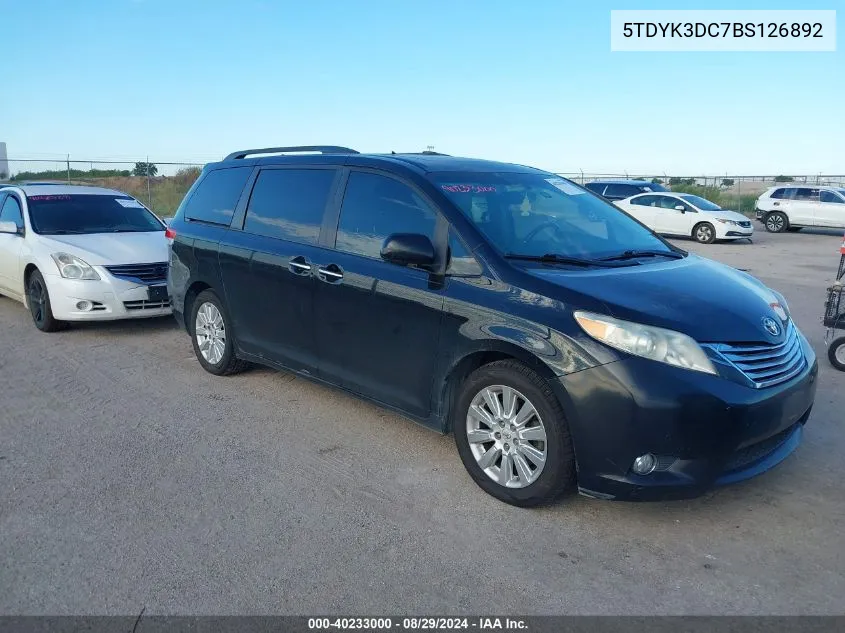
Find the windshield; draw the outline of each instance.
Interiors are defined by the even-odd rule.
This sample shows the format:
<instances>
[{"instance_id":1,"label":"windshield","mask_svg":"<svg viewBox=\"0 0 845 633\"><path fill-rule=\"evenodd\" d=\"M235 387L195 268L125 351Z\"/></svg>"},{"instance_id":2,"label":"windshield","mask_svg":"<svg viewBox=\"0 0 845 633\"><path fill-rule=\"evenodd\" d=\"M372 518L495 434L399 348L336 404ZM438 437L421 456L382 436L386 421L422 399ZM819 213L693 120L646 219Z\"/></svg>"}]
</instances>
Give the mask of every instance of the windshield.
<instances>
[{"instance_id":1,"label":"windshield","mask_svg":"<svg viewBox=\"0 0 845 633\"><path fill-rule=\"evenodd\" d=\"M723 209L721 207L699 196L688 194L679 196L684 200L690 203L702 211L718 211Z\"/></svg>"},{"instance_id":2,"label":"windshield","mask_svg":"<svg viewBox=\"0 0 845 633\"><path fill-rule=\"evenodd\" d=\"M435 184L479 229L499 252L506 255L542 256L548 254L589 259L608 257L631 251L672 252L667 244L618 208L569 181L551 174L533 173L468 173L448 172L429 175Z\"/></svg>"},{"instance_id":3,"label":"windshield","mask_svg":"<svg viewBox=\"0 0 845 633\"><path fill-rule=\"evenodd\" d=\"M27 200L32 228L37 233L46 235L165 231L164 227L154 215L136 200L128 196L85 194L29 195Z\"/></svg>"}]
</instances>

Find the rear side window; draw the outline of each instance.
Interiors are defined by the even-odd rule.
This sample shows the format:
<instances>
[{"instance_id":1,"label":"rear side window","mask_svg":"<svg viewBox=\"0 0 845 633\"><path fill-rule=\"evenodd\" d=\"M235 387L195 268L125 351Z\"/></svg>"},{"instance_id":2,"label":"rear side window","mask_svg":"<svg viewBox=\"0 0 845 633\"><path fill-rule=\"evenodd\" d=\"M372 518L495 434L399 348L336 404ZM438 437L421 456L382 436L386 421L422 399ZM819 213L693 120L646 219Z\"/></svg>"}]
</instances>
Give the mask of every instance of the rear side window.
<instances>
[{"instance_id":1,"label":"rear side window","mask_svg":"<svg viewBox=\"0 0 845 633\"><path fill-rule=\"evenodd\" d=\"M796 199L799 189L794 187L785 188L776 190L771 196L772 198L783 199Z\"/></svg>"},{"instance_id":2,"label":"rear side window","mask_svg":"<svg viewBox=\"0 0 845 633\"><path fill-rule=\"evenodd\" d=\"M433 240L437 214L412 188L394 179L377 174L362 172L352 172L349 177L338 223L336 246L337 250L380 259L381 248L388 235L395 233L412 233L425 235Z\"/></svg>"},{"instance_id":3,"label":"rear side window","mask_svg":"<svg viewBox=\"0 0 845 633\"><path fill-rule=\"evenodd\" d=\"M630 203L634 205L645 206L654 206L659 196L649 195L642 195L644 196L639 196L631 200Z\"/></svg>"},{"instance_id":4,"label":"rear side window","mask_svg":"<svg viewBox=\"0 0 845 633\"><path fill-rule=\"evenodd\" d=\"M611 184L608 185L604 195L608 197L619 198L626 198L641 192L639 188L631 185L619 184Z\"/></svg>"},{"instance_id":5,"label":"rear side window","mask_svg":"<svg viewBox=\"0 0 845 633\"><path fill-rule=\"evenodd\" d=\"M796 200L807 201L819 201L819 189L799 188L794 191L796 192L792 198Z\"/></svg>"},{"instance_id":6,"label":"rear side window","mask_svg":"<svg viewBox=\"0 0 845 633\"><path fill-rule=\"evenodd\" d=\"M248 206L244 230L255 234L302 243L314 244L318 242L321 223L336 171L332 169L265 169L258 175Z\"/></svg>"},{"instance_id":7,"label":"rear side window","mask_svg":"<svg viewBox=\"0 0 845 633\"><path fill-rule=\"evenodd\" d=\"M228 226L231 221L235 208L252 169L251 167L237 167L233 168L210 171L200 183L185 207L184 216L188 219Z\"/></svg>"}]
</instances>

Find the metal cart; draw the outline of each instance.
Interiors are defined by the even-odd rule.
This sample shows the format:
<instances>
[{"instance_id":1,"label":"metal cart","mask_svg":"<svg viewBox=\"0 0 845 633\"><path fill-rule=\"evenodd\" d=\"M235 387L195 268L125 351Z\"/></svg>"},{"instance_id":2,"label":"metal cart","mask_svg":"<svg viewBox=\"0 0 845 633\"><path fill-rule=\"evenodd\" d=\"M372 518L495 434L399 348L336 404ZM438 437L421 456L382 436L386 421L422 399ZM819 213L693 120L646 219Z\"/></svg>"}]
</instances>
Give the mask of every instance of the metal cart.
<instances>
[{"instance_id":1,"label":"metal cart","mask_svg":"<svg viewBox=\"0 0 845 633\"><path fill-rule=\"evenodd\" d=\"M828 356L831 363L838 370L845 371L845 336L836 336L836 330L845 330L845 284L845 246L845 236L841 248L841 257L835 284L827 289L827 300L825 304L825 313L823 322L826 329L825 342L828 346Z\"/></svg>"}]
</instances>

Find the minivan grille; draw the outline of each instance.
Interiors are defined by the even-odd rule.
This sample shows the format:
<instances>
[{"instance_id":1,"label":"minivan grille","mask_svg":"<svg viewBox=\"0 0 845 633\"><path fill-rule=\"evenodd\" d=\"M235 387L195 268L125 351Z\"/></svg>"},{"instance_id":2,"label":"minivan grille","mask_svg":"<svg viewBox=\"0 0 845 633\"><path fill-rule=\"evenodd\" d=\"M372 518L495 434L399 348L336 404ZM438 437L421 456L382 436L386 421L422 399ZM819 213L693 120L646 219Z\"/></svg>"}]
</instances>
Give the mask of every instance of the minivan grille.
<instances>
[{"instance_id":1,"label":"minivan grille","mask_svg":"<svg viewBox=\"0 0 845 633\"><path fill-rule=\"evenodd\" d=\"M717 344L707 346L713 349L751 381L756 388L766 388L785 382L800 373L806 367L806 361L795 325L789 322L786 338L783 343L775 345L743 344Z\"/></svg>"},{"instance_id":2,"label":"minivan grille","mask_svg":"<svg viewBox=\"0 0 845 633\"><path fill-rule=\"evenodd\" d=\"M123 279L148 284L163 282L166 281L168 262L159 262L157 263L150 263L119 265L104 266L113 276Z\"/></svg>"}]
</instances>

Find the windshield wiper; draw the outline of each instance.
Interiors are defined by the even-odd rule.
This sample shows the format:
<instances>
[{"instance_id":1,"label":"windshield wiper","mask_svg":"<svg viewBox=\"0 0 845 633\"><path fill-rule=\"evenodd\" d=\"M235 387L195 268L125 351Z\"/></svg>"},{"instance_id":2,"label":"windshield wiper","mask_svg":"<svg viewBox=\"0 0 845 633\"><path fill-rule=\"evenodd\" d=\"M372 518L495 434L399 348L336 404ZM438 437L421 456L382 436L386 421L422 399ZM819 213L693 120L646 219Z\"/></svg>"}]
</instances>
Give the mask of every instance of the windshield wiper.
<instances>
[{"instance_id":1,"label":"windshield wiper","mask_svg":"<svg viewBox=\"0 0 845 633\"><path fill-rule=\"evenodd\" d=\"M644 257L667 257L673 259L679 259L685 257L685 255L679 252L671 251L649 250L629 250L622 253L602 258L599 260L604 262L613 261L629 260Z\"/></svg>"},{"instance_id":2,"label":"windshield wiper","mask_svg":"<svg viewBox=\"0 0 845 633\"><path fill-rule=\"evenodd\" d=\"M618 264L612 264L605 261L569 256L560 255L552 253L541 255L533 255L513 253L508 253L503 256L508 259L534 261L544 263L553 263L568 264L587 267L587 266L610 267L614 267Z\"/></svg>"}]
</instances>

